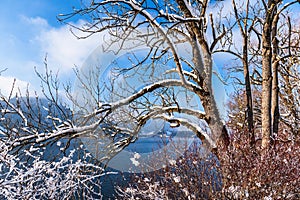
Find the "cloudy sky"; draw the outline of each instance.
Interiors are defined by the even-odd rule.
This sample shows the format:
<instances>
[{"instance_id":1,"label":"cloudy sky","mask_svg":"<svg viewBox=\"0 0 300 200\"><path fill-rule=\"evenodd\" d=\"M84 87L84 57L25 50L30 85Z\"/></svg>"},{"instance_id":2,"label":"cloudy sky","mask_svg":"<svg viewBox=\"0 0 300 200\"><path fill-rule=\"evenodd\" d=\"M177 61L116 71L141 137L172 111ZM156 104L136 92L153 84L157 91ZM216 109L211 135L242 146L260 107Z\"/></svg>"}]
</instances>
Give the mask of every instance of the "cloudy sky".
<instances>
[{"instance_id":1,"label":"cloudy sky","mask_svg":"<svg viewBox=\"0 0 300 200\"><path fill-rule=\"evenodd\" d=\"M55 72L59 71L60 79L65 80L71 79L73 74L72 71L75 65L80 67L89 54L99 45L99 37L95 36L91 38L83 40L78 40L71 34L68 26L59 22L56 18L59 14L71 12L73 7L79 7L80 0L25 0L19 1L5 0L1 0L0 13L0 71L8 69L0 74L0 89L2 94L7 95L11 89L14 78L17 79L16 85L23 91L28 85L31 91L39 90L39 80L34 71L35 66L39 72L43 72L44 68L44 60L47 54L48 66ZM224 12L230 8L230 0L221 2L225 4L223 11ZM79 25L83 23L80 19L74 19L73 23ZM222 55L214 61L224 59ZM295 13L299 13L299 4L298 6ZM219 70L223 66L218 66Z\"/></svg>"},{"instance_id":2,"label":"cloudy sky","mask_svg":"<svg viewBox=\"0 0 300 200\"><path fill-rule=\"evenodd\" d=\"M68 79L72 73L72 69L75 65L80 66L88 55L96 48L96 44L92 38L87 40L77 40L70 32L67 26L59 22L56 18L58 14L71 12L73 6L79 7L79 0L25 0L19 1L1 0L0 15L0 70L8 69L0 74L0 88L2 94L7 95L11 88L14 78L17 79L16 84L21 90L25 89L28 84L30 91L39 90L39 81L34 71L35 66L39 72L43 72L44 68L43 62L47 54L48 66L55 71L59 71L60 77ZM78 24L83 23L79 20L73 23Z\"/></svg>"},{"instance_id":3,"label":"cloudy sky","mask_svg":"<svg viewBox=\"0 0 300 200\"><path fill-rule=\"evenodd\" d=\"M95 36L84 40L78 40L71 34L68 26L59 22L56 17L60 14L71 12L73 7L80 7L80 0L23 0L18 2L9 0L1 0L0 15L0 71L6 69L0 76L0 92L6 96L10 93L14 79L16 79L16 88L20 88L23 92L29 85L29 89L33 94L33 91L40 91L40 81L34 71L35 67L40 72L44 72L44 60L47 55L48 67L55 72L59 72L60 80L65 81L74 78L74 74L72 70L76 64L79 68L88 56L99 44L99 37ZM75 18L73 23L79 25L83 23L80 19Z\"/></svg>"}]
</instances>

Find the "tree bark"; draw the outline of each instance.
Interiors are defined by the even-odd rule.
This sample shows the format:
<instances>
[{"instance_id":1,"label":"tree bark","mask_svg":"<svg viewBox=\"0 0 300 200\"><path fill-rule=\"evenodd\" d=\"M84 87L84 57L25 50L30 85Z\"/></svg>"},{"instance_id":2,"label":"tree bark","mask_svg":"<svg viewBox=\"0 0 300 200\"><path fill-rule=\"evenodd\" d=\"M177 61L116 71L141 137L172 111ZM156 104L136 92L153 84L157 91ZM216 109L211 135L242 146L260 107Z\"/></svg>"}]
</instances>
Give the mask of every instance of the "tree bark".
<instances>
[{"instance_id":1,"label":"tree bark","mask_svg":"<svg viewBox=\"0 0 300 200\"><path fill-rule=\"evenodd\" d=\"M212 65L213 67L211 51L209 47L208 43L205 37L205 25L203 21L197 22L192 22L187 24L189 32L192 37L199 45L202 54L200 54L200 51L196 51L193 55L193 61L196 68L199 74L200 82L200 86L204 91L196 93L201 98L201 102L206 114L206 119L205 119L211 130L212 138L218 145L211 148L216 148L220 145L228 145L229 141L228 134L226 128L222 122L212 88ZM180 0L177 0L178 6L183 12L186 18L193 17L184 1ZM204 18L206 13L206 9L208 2L207 0L203 1L203 5L200 16ZM204 67L200 69L200 66Z\"/></svg>"},{"instance_id":2,"label":"tree bark","mask_svg":"<svg viewBox=\"0 0 300 200\"><path fill-rule=\"evenodd\" d=\"M262 99L262 149L266 149L269 148L270 143L270 139L272 132L271 106L272 90L272 44L271 40L272 12L272 5L270 0L266 12L266 18L263 25L262 42L263 46L262 47Z\"/></svg>"},{"instance_id":3,"label":"tree bark","mask_svg":"<svg viewBox=\"0 0 300 200\"><path fill-rule=\"evenodd\" d=\"M249 71L248 52L248 38L247 31L245 28L245 34L243 34L243 66L245 82L246 92L246 114L248 130L250 133L250 143L253 144L255 143L254 127L253 114L252 94L250 78Z\"/></svg>"},{"instance_id":4,"label":"tree bark","mask_svg":"<svg viewBox=\"0 0 300 200\"><path fill-rule=\"evenodd\" d=\"M241 58L243 65L243 70L245 82L246 96L246 116L248 131L250 135L250 144L253 145L255 144L254 126L253 111L252 92L250 79L249 68L248 52L249 52L248 46L249 34L248 30L249 26L247 20L244 20L244 22L242 25L241 20L238 11L237 5L235 0L232 0L233 7L236 20L241 34L243 38L242 54ZM245 19L247 19L248 19L249 15L249 8L250 2L251 1L247 0L245 14Z\"/></svg>"},{"instance_id":5,"label":"tree bark","mask_svg":"<svg viewBox=\"0 0 300 200\"><path fill-rule=\"evenodd\" d=\"M279 121L280 116L279 109L279 96L278 77L278 70L279 66L278 53L279 49L278 45L278 41L276 37L277 35L277 26L279 18L279 16L277 13L277 8L274 9L275 16L272 23L272 71L273 75L272 84L272 99L271 103L272 103L271 111L272 115L273 133L278 133Z\"/></svg>"},{"instance_id":6,"label":"tree bark","mask_svg":"<svg viewBox=\"0 0 300 200\"><path fill-rule=\"evenodd\" d=\"M254 144L255 142L254 128L253 113L252 93L249 71L249 69L247 47L244 47L243 52L244 56L243 57L243 63L244 73L246 92L246 110L247 116L246 114L247 120L248 130L250 133L250 140L251 144ZM244 40L244 44L245 46L248 45L248 41L247 43L248 37L245 37Z\"/></svg>"},{"instance_id":7,"label":"tree bark","mask_svg":"<svg viewBox=\"0 0 300 200\"><path fill-rule=\"evenodd\" d=\"M279 99L278 94L279 96L278 78L278 70L279 64L277 63L273 63L272 68L273 72L272 93L272 102L271 100L272 106L271 111L273 119L272 118L273 129L273 133L278 133L279 125L280 114L279 109Z\"/></svg>"}]
</instances>

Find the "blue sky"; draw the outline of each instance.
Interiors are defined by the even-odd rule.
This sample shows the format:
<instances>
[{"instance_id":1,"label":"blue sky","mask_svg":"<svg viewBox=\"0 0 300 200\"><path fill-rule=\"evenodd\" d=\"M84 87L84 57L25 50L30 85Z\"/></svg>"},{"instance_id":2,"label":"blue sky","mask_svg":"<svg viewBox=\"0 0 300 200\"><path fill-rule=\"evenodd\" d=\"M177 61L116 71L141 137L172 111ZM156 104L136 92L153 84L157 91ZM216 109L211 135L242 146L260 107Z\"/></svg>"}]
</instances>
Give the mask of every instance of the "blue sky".
<instances>
[{"instance_id":1,"label":"blue sky","mask_svg":"<svg viewBox=\"0 0 300 200\"><path fill-rule=\"evenodd\" d=\"M0 70L7 68L7 70L1 74L0 79L1 84L0 89L3 94L7 95L11 87L14 76L17 80L16 84L22 90L26 88L28 84L31 91L35 90L39 90L39 81L34 72L34 67L42 72L44 68L43 62L47 53L49 67L55 71L59 71L60 76L63 78L69 77L70 73L75 65L80 66L84 60L92 50L96 48L96 45L92 38L84 41L76 39L70 32L67 26L58 22L56 18L57 14L71 12L73 6L79 7L79 0L23 0L18 2L9 0L1 0L0 13ZM77 24L83 23L79 20L73 22Z\"/></svg>"},{"instance_id":2,"label":"blue sky","mask_svg":"<svg viewBox=\"0 0 300 200\"><path fill-rule=\"evenodd\" d=\"M39 72L43 72L44 68L43 60L47 54L48 65L54 72L59 71L60 79L64 81L75 76L72 71L75 65L80 67L88 56L99 44L99 36L95 36L84 40L78 40L71 34L67 25L59 23L56 18L58 14L71 12L73 7L79 7L80 0L24 0L16 2L9 0L1 0L0 15L0 70L8 68L0 75L0 89L2 94L9 95L14 78L18 79L15 85L24 91L29 84L29 91L40 91L40 81L37 77L34 71L35 66ZM74 19L74 23L78 25L84 22Z\"/></svg>"},{"instance_id":3,"label":"blue sky","mask_svg":"<svg viewBox=\"0 0 300 200\"><path fill-rule=\"evenodd\" d=\"M47 53L48 65L54 72L59 71L61 80L66 80L72 77L72 69L75 65L80 67L89 54L100 44L98 35L84 40L78 40L71 34L67 25L62 24L57 21L56 16L61 13L65 13L72 12L72 6L79 7L80 0L23 0L18 2L10 0L1 0L0 13L0 70L7 68L7 70L0 75L0 89L2 94L7 95L10 90L14 78L16 78L18 87L23 91L29 85L30 91L39 90L39 81L34 71L35 66L41 73L44 69L43 62ZM223 69L224 61L227 57L223 55L217 55L215 61L219 69ZM231 1L227 0L223 10L225 13L229 11ZM79 25L84 22L74 19L75 24ZM298 4L297 9L300 9Z\"/></svg>"}]
</instances>

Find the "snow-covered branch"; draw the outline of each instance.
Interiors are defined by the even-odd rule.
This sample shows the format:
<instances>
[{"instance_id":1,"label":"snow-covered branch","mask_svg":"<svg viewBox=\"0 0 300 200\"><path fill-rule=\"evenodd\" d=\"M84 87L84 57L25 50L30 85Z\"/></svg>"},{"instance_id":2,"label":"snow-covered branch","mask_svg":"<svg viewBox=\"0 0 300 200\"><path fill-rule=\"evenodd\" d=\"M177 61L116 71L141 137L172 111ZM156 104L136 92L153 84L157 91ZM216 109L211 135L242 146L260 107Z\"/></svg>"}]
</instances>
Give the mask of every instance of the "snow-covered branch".
<instances>
[{"instance_id":1,"label":"snow-covered branch","mask_svg":"<svg viewBox=\"0 0 300 200\"><path fill-rule=\"evenodd\" d=\"M207 141L211 148L216 148L216 143L208 133L201 128L198 124L191 122L188 120L183 118L166 115L156 115L152 118L161 118L167 121L172 121L170 122L177 121L175 122L179 124L177 125L182 125L188 128L194 132L204 143Z\"/></svg>"}]
</instances>

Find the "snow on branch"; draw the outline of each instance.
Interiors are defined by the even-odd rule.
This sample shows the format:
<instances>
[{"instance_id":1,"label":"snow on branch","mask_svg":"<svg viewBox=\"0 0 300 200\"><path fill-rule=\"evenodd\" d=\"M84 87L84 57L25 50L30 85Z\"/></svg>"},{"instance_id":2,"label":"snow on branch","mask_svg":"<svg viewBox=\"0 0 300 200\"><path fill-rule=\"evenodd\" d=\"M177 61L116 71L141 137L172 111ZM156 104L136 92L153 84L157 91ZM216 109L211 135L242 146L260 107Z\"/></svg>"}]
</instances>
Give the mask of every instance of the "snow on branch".
<instances>
[{"instance_id":1,"label":"snow on branch","mask_svg":"<svg viewBox=\"0 0 300 200\"><path fill-rule=\"evenodd\" d=\"M196 133L199 138L204 142L208 142L211 148L216 148L216 144L214 140L204 131L202 130L200 126L194 123L189 121L186 119L172 116L166 115L162 114L164 115L157 115L153 118L159 118L163 119L167 121L177 121L179 124L184 126L188 128L194 132L195 133Z\"/></svg>"},{"instance_id":2,"label":"snow on branch","mask_svg":"<svg viewBox=\"0 0 300 200\"><path fill-rule=\"evenodd\" d=\"M0 140L0 189L0 199L71 199L78 195L80 196L84 195L85 198L90 198L94 197L101 198L101 185L99 178L106 175L116 173L110 172L105 173L102 167L92 163L87 153L79 159L76 158L75 151L84 151L78 148L71 150L68 155L55 160L44 160L39 152L39 148L35 151L25 151L26 155L13 155L9 150L8 146ZM80 190L83 194L78 193Z\"/></svg>"},{"instance_id":3,"label":"snow on branch","mask_svg":"<svg viewBox=\"0 0 300 200\"><path fill-rule=\"evenodd\" d=\"M205 112L200 111L192 109L179 107L175 106L166 107L162 107L156 106L157 107L153 107L151 111L146 115L142 116L137 120L143 122L144 122L149 119L156 116L164 113L175 112L181 113L193 116L198 118L199 119L204 119L206 115L205 116Z\"/></svg>"},{"instance_id":4,"label":"snow on branch","mask_svg":"<svg viewBox=\"0 0 300 200\"><path fill-rule=\"evenodd\" d=\"M122 106L127 105L140 97L141 97L146 94L152 92L157 89L159 88L171 86L184 86L186 87L187 86L183 84L181 80L173 79L168 79L166 80L162 80L148 86L146 86L134 94L128 97L118 101L111 103L99 104L99 108L89 115L86 116L87 118L103 113L104 110L107 111L107 110L109 108L110 111L113 111ZM192 91L203 91L201 88L194 84L190 83L189 84L190 87L186 88L189 89ZM103 108L107 108L107 109L106 109Z\"/></svg>"},{"instance_id":5,"label":"snow on branch","mask_svg":"<svg viewBox=\"0 0 300 200\"><path fill-rule=\"evenodd\" d=\"M24 126L28 126L28 122L27 119L24 114L21 108L22 107L15 107L8 99L3 96L2 95L1 100L5 102L5 104L9 106L12 110L13 111L10 111L6 109L7 110L2 110L2 112L4 111L6 113L10 113L14 112L18 114L22 119L24 123Z\"/></svg>"}]
</instances>

